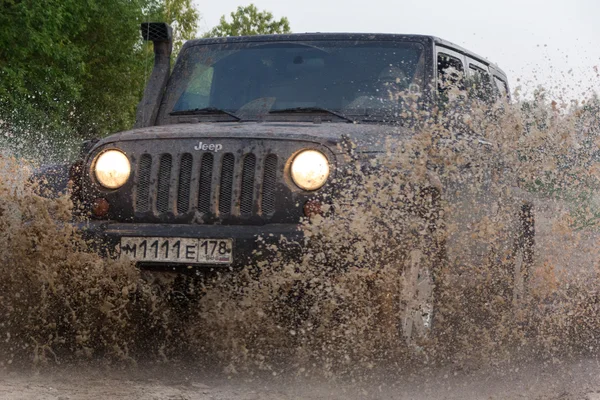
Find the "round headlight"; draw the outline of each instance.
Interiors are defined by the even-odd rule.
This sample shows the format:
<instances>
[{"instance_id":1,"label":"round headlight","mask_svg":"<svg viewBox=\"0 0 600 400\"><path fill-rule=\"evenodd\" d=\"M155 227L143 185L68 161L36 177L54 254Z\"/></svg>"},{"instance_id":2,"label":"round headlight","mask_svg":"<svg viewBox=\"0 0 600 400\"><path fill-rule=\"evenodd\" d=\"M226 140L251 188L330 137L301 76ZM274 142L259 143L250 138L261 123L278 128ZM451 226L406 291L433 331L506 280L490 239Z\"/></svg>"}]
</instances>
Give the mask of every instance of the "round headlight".
<instances>
[{"instance_id":1,"label":"round headlight","mask_svg":"<svg viewBox=\"0 0 600 400\"><path fill-rule=\"evenodd\" d=\"M312 191L318 189L324 185L330 173L328 160L321 152L313 150L305 150L296 155L291 165L291 175L294 182L300 188L308 191Z\"/></svg>"},{"instance_id":2,"label":"round headlight","mask_svg":"<svg viewBox=\"0 0 600 400\"><path fill-rule=\"evenodd\" d=\"M130 163L127 157L123 152L116 150L109 150L100 154L97 158L94 164L94 171L97 181L104 187L110 189L115 189L124 185L130 176L131 168Z\"/></svg>"}]
</instances>

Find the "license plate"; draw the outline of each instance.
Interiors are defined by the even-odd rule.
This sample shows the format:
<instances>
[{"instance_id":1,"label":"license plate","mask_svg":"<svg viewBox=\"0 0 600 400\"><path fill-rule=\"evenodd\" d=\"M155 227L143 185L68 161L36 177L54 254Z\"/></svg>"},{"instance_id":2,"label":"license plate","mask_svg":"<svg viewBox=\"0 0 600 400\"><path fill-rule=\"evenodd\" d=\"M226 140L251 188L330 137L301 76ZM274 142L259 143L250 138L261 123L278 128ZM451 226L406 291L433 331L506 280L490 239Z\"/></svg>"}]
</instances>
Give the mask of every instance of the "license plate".
<instances>
[{"instance_id":1,"label":"license plate","mask_svg":"<svg viewBox=\"0 0 600 400\"><path fill-rule=\"evenodd\" d=\"M228 264L232 262L233 248L233 239L205 239L183 238L145 237L122 237L120 245L120 258L134 261L168 263L193 264Z\"/></svg>"}]
</instances>

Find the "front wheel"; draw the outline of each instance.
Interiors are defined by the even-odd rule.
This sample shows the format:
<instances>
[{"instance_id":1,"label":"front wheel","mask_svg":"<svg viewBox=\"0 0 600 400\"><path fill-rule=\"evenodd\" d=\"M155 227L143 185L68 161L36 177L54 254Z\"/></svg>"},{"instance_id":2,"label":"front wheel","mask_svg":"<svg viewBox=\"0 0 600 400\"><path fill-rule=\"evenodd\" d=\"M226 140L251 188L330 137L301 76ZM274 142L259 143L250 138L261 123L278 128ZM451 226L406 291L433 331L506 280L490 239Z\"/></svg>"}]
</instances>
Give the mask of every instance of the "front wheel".
<instances>
[{"instance_id":1,"label":"front wheel","mask_svg":"<svg viewBox=\"0 0 600 400\"><path fill-rule=\"evenodd\" d=\"M519 230L515 242L512 262L510 266L509 276L512 281L511 290L509 293L509 297L515 305L521 304L526 296L528 291L529 281L534 258L534 247L535 227L533 210L531 204L524 204L519 213Z\"/></svg>"},{"instance_id":2,"label":"front wheel","mask_svg":"<svg viewBox=\"0 0 600 400\"><path fill-rule=\"evenodd\" d=\"M428 340L431 336L433 326L434 312L434 286L433 275L425 256L420 250L413 250L410 254L409 264L404 274L404 280L402 290L402 299L405 304L401 325L402 334L408 346L413 347L418 346L420 342Z\"/></svg>"}]
</instances>

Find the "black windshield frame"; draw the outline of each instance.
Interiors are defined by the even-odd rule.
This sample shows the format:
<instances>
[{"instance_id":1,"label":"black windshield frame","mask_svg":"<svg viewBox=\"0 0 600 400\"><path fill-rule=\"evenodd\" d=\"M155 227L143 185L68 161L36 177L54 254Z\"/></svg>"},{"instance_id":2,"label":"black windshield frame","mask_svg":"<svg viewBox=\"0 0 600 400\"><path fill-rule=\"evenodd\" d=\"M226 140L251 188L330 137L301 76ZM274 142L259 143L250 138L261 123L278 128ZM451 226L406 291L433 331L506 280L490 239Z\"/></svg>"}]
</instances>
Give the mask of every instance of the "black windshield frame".
<instances>
[{"instance_id":1,"label":"black windshield frame","mask_svg":"<svg viewBox=\"0 0 600 400\"><path fill-rule=\"evenodd\" d=\"M222 58L226 58L225 52L230 50L232 54L245 50L260 49L270 46L287 48L295 46L304 50L314 48L316 52L322 51L359 48L388 50L393 49L417 49L420 53L418 65L412 66L415 70L408 73L418 72L407 81L418 75L421 99L424 104L431 95L429 86L433 76L432 70L431 41L426 37L406 35L383 35L383 37L375 37L367 36L359 38L343 37L333 39L329 37L321 39L311 37L306 40L273 40L242 41L238 42L227 40L215 43L195 43L188 46L184 46L165 92L157 122L161 125L178 122L176 116L169 116L170 112L186 110L185 106L178 103L194 72L192 68L200 64L194 60L212 57L221 54ZM199 108L205 106L222 108L240 115L243 120L269 120L268 111L292 107L279 106L274 108L267 107L259 118L255 115L249 115L245 112L239 113L238 106L230 108L219 102L215 104L192 104ZM339 109L328 104L313 104L317 107L333 109L338 112L346 114L353 114L353 118L360 120L360 114L357 118L351 111ZM383 60L375 60L363 65L374 65L372 70L378 70ZM389 115L374 119L370 114L367 119L371 122L380 119L382 123L390 120ZM290 120L305 120L307 116L296 114L288 116ZM281 120L281 116L276 119Z\"/></svg>"}]
</instances>

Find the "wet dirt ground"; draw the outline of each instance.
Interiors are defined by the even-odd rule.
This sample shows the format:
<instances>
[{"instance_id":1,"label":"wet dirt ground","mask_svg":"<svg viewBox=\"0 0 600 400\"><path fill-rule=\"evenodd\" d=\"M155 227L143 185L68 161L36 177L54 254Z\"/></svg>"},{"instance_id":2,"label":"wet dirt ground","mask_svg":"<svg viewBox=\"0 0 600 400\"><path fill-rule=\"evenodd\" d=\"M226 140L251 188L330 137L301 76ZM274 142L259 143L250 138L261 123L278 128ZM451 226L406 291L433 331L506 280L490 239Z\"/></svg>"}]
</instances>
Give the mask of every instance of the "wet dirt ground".
<instances>
[{"instance_id":1,"label":"wet dirt ground","mask_svg":"<svg viewBox=\"0 0 600 400\"><path fill-rule=\"evenodd\" d=\"M178 367L149 368L124 371L67 368L63 370L4 374L0 375L0 398L24 400L153 399L189 400L220 399L249 400L269 399L440 399L575 399L595 400L600 399L600 360L596 359L574 360L553 364L528 364L506 368L488 368L473 370L449 368L410 374L400 379L382 379L375 382L355 383L314 380L299 378L267 377L258 378L217 376L211 373L200 373Z\"/></svg>"}]
</instances>

